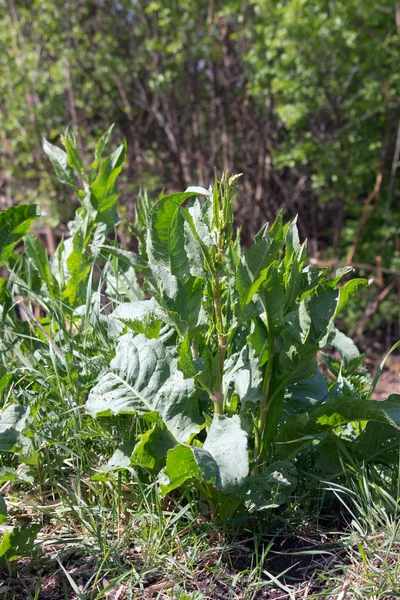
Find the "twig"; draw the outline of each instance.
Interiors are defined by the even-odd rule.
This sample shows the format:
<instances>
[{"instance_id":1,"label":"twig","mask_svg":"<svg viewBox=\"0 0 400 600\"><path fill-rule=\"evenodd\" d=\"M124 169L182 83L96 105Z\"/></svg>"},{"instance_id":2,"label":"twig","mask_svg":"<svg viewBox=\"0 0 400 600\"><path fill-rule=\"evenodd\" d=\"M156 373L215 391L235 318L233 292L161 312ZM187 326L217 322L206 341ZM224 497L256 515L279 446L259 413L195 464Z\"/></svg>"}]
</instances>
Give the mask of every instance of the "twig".
<instances>
[{"instance_id":1,"label":"twig","mask_svg":"<svg viewBox=\"0 0 400 600\"><path fill-rule=\"evenodd\" d=\"M368 323L377 312L380 305L397 284L397 279L394 279L391 283L382 290L379 295L372 300L366 308L365 315L356 326L352 328L349 334L351 337L355 336L360 337Z\"/></svg>"},{"instance_id":2,"label":"twig","mask_svg":"<svg viewBox=\"0 0 400 600\"><path fill-rule=\"evenodd\" d=\"M382 170L377 175L375 183L374 188L364 202L363 212L361 218L353 243L349 251L346 261L346 265L350 265L352 263L362 232L372 213L371 209L371 205L373 201L377 202L379 198L379 194L383 177Z\"/></svg>"}]
</instances>

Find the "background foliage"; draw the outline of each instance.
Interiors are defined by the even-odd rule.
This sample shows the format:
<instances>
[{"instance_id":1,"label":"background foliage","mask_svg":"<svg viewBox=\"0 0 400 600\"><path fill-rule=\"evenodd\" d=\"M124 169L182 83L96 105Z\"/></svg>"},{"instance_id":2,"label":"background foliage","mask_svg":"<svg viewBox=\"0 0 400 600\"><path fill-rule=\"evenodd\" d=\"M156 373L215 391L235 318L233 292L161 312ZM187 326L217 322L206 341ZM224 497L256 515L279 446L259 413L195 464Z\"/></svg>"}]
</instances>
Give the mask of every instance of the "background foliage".
<instances>
[{"instance_id":1,"label":"background foliage","mask_svg":"<svg viewBox=\"0 0 400 600\"><path fill-rule=\"evenodd\" d=\"M170 192L195 182L208 187L215 169L243 172L241 202L236 208L245 243L267 219L272 221L281 207L292 218L298 211L301 236L309 238L314 260L338 260L367 265L359 274L375 276L375 286L371 286L348 319L355 328L363 313L370 315L367 324L372 329L387 323L388 334L397 338L400 332L391 293L396 289L400 257L397 167L400 153L399 60L400 9L390 0L249 0L245 1L185 0L181 2L74 0L59 4L48 0L1 0L0 5L0 206L35 201L48 213L47 241L50 253L56 246L52 229L70 218L73 206L69 195L58 186L41 151L41 136L55 143L67 125L82 133L77 145L84 150L94 147L94 139L113 122L115 140L127 136L129 153L123 188L127 215L132 215L137 191L141 185L155 196L166 183ZM353 333L362 334L363 326Z\"/></svg>"}]
</instances>

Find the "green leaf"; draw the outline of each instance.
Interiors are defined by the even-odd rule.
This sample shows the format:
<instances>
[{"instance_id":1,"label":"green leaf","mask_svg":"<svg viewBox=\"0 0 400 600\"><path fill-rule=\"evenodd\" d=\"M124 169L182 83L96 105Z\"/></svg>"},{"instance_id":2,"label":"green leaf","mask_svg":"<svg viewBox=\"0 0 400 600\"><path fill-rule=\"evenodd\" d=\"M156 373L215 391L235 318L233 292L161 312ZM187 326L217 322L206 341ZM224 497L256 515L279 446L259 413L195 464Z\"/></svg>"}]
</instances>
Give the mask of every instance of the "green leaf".
<instances>
[{"instance_id":1,"label":"green leaf","mask_svg":"<svg viewBox=\"0 0 400 600\"><path fill-rule=\"evenodd\" d=\"M297 485L297 473L296 469L292 463L285 461L277 461L266 468L261 475L249 477L246 482L248 489L245 498L245 505L250 513L266 510L278 507L284 503L295 489Z\"/></svg>"},{"instance_id":2,"label":"green leaf","mask_svg":"<svg viewBox=\"0 0 400 600\"><path fill-rule=\"evenodd\" d=\"M110 266L106 276L106 288L105 292L107 297L114 298L119 300L132 301L140 300L144 299L144 293L142 288L139 284L135 271L132 267L119 262L117 266L114 267Z\"/></svg>"},{"instance_id":3,"label":"green leaf","mask_svg":"<svg viewBox=\"0 0 400 600\"><path fill-rule=\"evenodd\" d=\"M117 448L112 456L106 464L99 468L100 474L116 472L116 471L129 469L131 465L131 458L134 448L134 444L131 442L126 442ZM94 480L98 479L97 474L93 478Z\"/></svg>"},{"instance_id":4,"label":"green leaf","mask_svg":"<svg viewBox=\"0 0 400 600\"><path fill-rule=\"evenodd\" d=\"M67 152L68 164L72 169L76 169L81 176L85 176L84 170L84 166L78 150L77 141L75 136L71 131L67 131L65 138L64 145Z\"/></svg>"},{"instance_id":5,"label":"green leaf","mask_svg":"<svg viewBox=\"0 0 400 600\"><path fill-rule=\"evenodd\" d=\"M143 333L149 338L158 338L163 322L157 318L156 309L157 306L153 299L148 300L140 300L133 302L122 303L116 308L110 316L110 319L116 319L123 324L137 333Z\"/></svg>"},{"instance_id":6,"label":"green leaf","mask_svg":"<svg viewBox=\"0 0 400 600\"><path fill-rule=\"evenodd\" d=\"M334 317L335 318L353 296L357 293L359 289L368 285L368 280L360 278L355 278L345 283L339 290L339 297L336 310Z\"/></svg>"},{"instance_id":7,"label":"green leaf","mask_svg":"<svg viewBox=\"0 0 400 600\"><path fill-rule=\"evenodd\" d=\"M95 159L94 163L92 165L92 169L96 170L99 167L102 156L110 138L112 131L115 128L113 123L101 137L97 143L94 153Z\"/></svg>"},{"instance_id":8,"label":"green leaf","mask_svg":"<svg viewBox=\"0 0 400 600\"><path fill-rule=\"evenodd\" d=\"M12 468L2 467L0 470L0 485L4 484L4 483L17 481L32 484L34 480L32 476L29 475L25 472L21 470L20 466L18 470Z\"/></svg>"},{"instance_id":9,"label":"green leaf","mask_svg":"<svg viewBox=\"0 0 400 600\"><path fill-rule=\"evenodd\" d=\"M347 336L342 332L336 329L334 337L331 343L339 352L343 359L350 360L359 356L359 351L352 339Z\"/></svg>"},{"instance_id":10,"label":"green leaf","mask_svg":"<svg viewBox=\"0 0 400 600\"><path fill-rule=\"evenodd\" d=\"M66 287L63 293L63 298L69 301L70 306L74 307L76 303L86 296L86 291L82 289L82 284L86 279L90 271L90 266L85 257L85 249L83 232L79 230L73 235L72 242L72 250L66 261L70 276Z\"/></svg>"},{"instance_id":11,"label":"green leaf","mask_svg":"<svg viewBox=\"0 0 400 600\"><path fill-rule=\"evenodd\" d=\"M316 355L316 347L308 344L298 344L289 335L282 336L283 346L280 351L279 358L279 362L284 372L286 385L314 376L317 368Z\"/></svg>"},{"instance_id":12,"label":"green leaf","mask_svg":"<svg viewBox=\"0 0 400 600\"><path fill-rule=\"evenodd\" d=\"M187 253L185 249L185 241L184 226L185 220L180 210L180 205L189 198L193 197L194 193L179 193L166 196L157 202L149 214L147 223L148 227L147 244L146 248L150 263L154 262L163 264L173 274L181 278L190 275L190 268ZM192 242L195 243L194 237Z\"/></svg>"},{"instance_id":13,"label":"green leaf","mask_svg":"<svg viewBox=\"0 0 400 600\"><path fill-rule=\"evenodd\" d=\"M387 464L392 465L398 460L400 441L400 431L389 425L375 422L369 422L355 442L353 448L362 461L367 461L370 459L381 462L382 461L387 462Z\"/></svg>"},{"instance_id":14,"label":"green leaf","mask_svg":"<svg viewBox=\"0 0 400 600\"><path fill-rule=\"evenodd\" d=\"M242 351L231 356L225 363L225 367L223 379L223 387L225 391L231 391L239 396L243 408L246 403L255 404L263 397L262 386L262 373L255 355L255 350L243 348Z\"/></svg>"},{"instance_id":15,"label":"green leaf","mask_svg":"<svg viewBox=\"0 0 400 600\"><path fill-rule=\"evenodd\" d=\"M30 525L23 525L14 527L3 535L0 544L0 567L2 568L6 566L7 562L23 557L31 555L34 549L35 539L42 526L41 524L32 524Z\"/></svg>"},{"instance_id":16,"label":"green leaf","mask_svg":"<svg viewBox=\"0 0 400 600\"><path fill-rule=\"evenodd\" d=\"M172 435L167 431L165 431L156 425L154 428L147 431L141 436L140 441L136 444L132 458L132 462L150 470L156 469L160 469L167 455L168 451L176 446L176 441Z\"/></svg>"},{"instance_id":17,"label":"green leaf","mask_svg":"<svg viewBox=\"0 0 400 600\"><path fill-rule=\"evenodd\" d=\"M268 359L268 333L266 327L260 318L256 317L252 322L251 327L251 331L247 338L248 342L250 343L256 352L259 362L259 366L261 367L265 364Z\"/></svg>"},{"instance_id":18,"label":"green leaf","mask_svg":"<svg viewBox=\"0 0 400 600\"><path fill-rule=\"evenodd\" d=\"M2 376L0 376L0 393L4 391L8 386L11 382L13 380L14 376L12 373L10 373Z\"/></svg>"},{"instance_id":19,"label":"green leaf","mask_svg":"<svg viewBox=\"0 0 400 600\"><path fill-rule=\"evenodd\" d=\"M38 210L36 205L26 205L14 206L4 210L0 211L0 266L2 266L9 258L14 248L28 232L32 224L38 217Z\"/></svg>"},{"instance_id":20,"label":"green leaf","mask_svg":"<svg viewBox=\"0 0 400 600\"><path fill-rule=\"evenodd\" d=\"M292 259L294 260L295 256L299 251L301 246L300 243L297 225L297 215L287 228L286 237L285 236L286 251L284 261L285 268L288 267Z\"/></svg>"},{"instance_id":21,"label":"green leaf","mask_svg":"<svg viewBox=\"0 0 400 600\"><path fill-rule=\"evenodd\" d=\"M126 334L120 338L115 357L111 363L109 372L103 376L90 393L86 406L88 412L93 416L106 416L120 414L143 414L156 411L163 420L167 428L178 442L187 442L193 434L199 432L201 423L196 392L193 380L184 378L177 366L177 359L160 340L148 339L143 335Z\"/></svg>"},{"instance_id":22,"label":"green leaf","mask_svg":"<svg viewBox=\"0 0 400 600\"><path fill-rule=\"evenodd\" d=\"M181 370L185 377L195 377L197 372L194 364L191 349L191 343L190 338L188 330L180 343L178 348L179 356L178 366L180 370Z\"/></svg>"},{"instance_id":23,"label":"green leaf","mask_svg":"<svg viewBox=\"0 0 400 600\"><path fill-rule=\"evenodd\" d=\"M168 452L166 467L160 477L160 485L163 496L189 480L211 483L216 485L222 491L227 492L240 488L248 475L249 469L247 445L247 434L241 427L239 417L235 416L231 418L224 416L215 415L203 447L192 447L179 445Z\"/></svg>"},{"instance_id":24,"label":"green leaf","mask_svg":"<svg viewBox=\"0 0 400 600\"><path fill-rule=\"evenodd\" d=\"M116 179L121 172L126 159L126 151L127 147L125 139L124 142L108 157L101 163L99 174L95 181L91 184L90 189L92 193L91 197L91 201L95 209L100 213L104 213L110 210L115 204L118 198L118 193L116 187Z\"/></svg>"},{"instance_id":25,"label":"green leaf","mask_svg":"<svg viewBox=\"0 0 400 600\"><path fill-rule=\"evenodd\" d=\"M217 467L211 456L207 453L202 452L201 448L193 448L179 444L167 452L166 467L160 475L159 479L161 494L164 496L173 490L178 488L184 483L191 480L207 481L213 483L216 481L217 473ZM196 460L195 449L197 454L203 454L201 464Z\"/></svg>"},{"instance_id":26,"label":"green leaf","mask_svg":"<svg viewBox=\"0 0 400 600\"><path fill-rule=\"evenodd\" d=\"M5 521L7 514L7 507L3 496L1 494L0 497L0 526Z\"/></svg>"},{"instance_id":27,"label":"green leaf","mask_svg":"<svg viewBox=\"0 0 400 600\"><path fill-rule=\"evenodd\" d=\"M48 142L47 140L43 139L43 149L46 154L52 163L59 181L72 187L77 190L76 178L73 170L69 164L67 153L60 148Z\"/></svg>"},{"instance_id":28,"label":"green leaf","mask_svg":"<svg viewBox=\"0 0 400 600\"><path fill-rule=\"evenodd\" d=\"M313 377L307 379L301 380L291 385L289 385L285 391L285 412L290 415L297 414L304 412L308 412L323 402L326 401L329 395L329 390L326 381L321 372L318 369L316 373Z\"/></svg>"},{"instance_id":29,"label":"green leaf","mask_svg":"<svg viewBox=\"0 0 400 600\"><path fill-rule=\"evenodd\" d=\"M303 281L303 269L306 256L306 242L304 242L298 249L294 256L293 260L288 263L282 263L285 265L285 272L284 276L285 282L285 309L288 310L293 306L300 293Z\"/></svg>"},{"instance_id":30,"label":"green leaf","mask_svg":"<svg viewBox=\"0 0 400 600\"><path fill-rule=\"evenodd\" d=\"M259 294L265 313L267 329L270 333L275 334L279 332L283 326L284 320L284 308L285 294L281 278L274 264L268 271L267 276L261 287Z\"/></svg>"},{"instance_id":31,"label":"green leaf","mask_svg":"<svg viewBox=\"0 0 400 600\"><path fill-rule=\"evenodd\" d=\"M351 398L334 398L322 404L310 413L304 413L297 416L287 418L280 428L277 439L280 456L293 457L302 449L323 433L352 422L369 421L390 425L400 431L400 395L391 395L387 400L382 402L362 400L355 400Z\"/></svg>"},{"instance_id":32,"label":"green leaf","mask_svg":"<svg viewBox=\"0 0 400 600\"><path fill-rule=\"evenodd\" d=\"M134 253L110 246L103 246L102 249L107 253L117 257L127 265L132 267L136 271L143 275L146 283L149 284L151 291L161 306L165 300L173 299L177 296L179 289L178 279L163 265L159 264L152 264L151 266L138 255Z\"/></svg>"},{"instance_id":33,"label":"green leaf","mask_svg":"<svg viewBox=\"0 0 400 600\"><path fill-rule=\"evenodd\" d=\"M267 237L263 238L247 250L242 257L237 269L236 282L236 288L238 292L241 311L252 300L267 276L268 269L271 265L273 261L277 259L278 254L276 246L271 248L271 240Z\"/></svg>"},{"instance_id":34,"label":"green leaf","mask_svg":"<svg viewBox=\"0 0 400 600\"><path fill-rule=\"evenodd\" d=\"M339 290L327 290L327 291L311 297L308 303L309 312L311 317L312 323L313 341L318 341L324 336L330 324L334 318L337 307L339 294Z\"/></svg>"},{"instance_id":35,"label":"green leaf","mask_svg":"<svg viewBox=\"0 0 400 600\"><path fill-rule=\"evenodd\" d=\"M50 263L48 258L47 251L42 246L37 238L33 234L29 233L24 237L25 250L27 255L33 266L38 273L42 282L44 283L48 291L54 295L55 295L58 286L51 270Z\"/></svg>"},{"instance_id":36,"label":"green leaf","mask_svg":"<svg viewBox=\"0 0 400 600\"><path fill-rule=\"evenodd\" d=\"M207 435L207 437L202 449L210 454L214 460L217 466L217 477L216 484L218 488L224 491L231 490L242 485L249 472L249 464L247 446L247 435L241 426L239 417L237 415L230 417L214 415L213 421ZM196 459L200 461L200 454Z\"/></svg>"},{"instance_id":37,"label":"green leaf","mask_svg":"<svg viewBox=\"0 0 400 600\"><path fill-rule=\"evenodd\" d=\"M96 170L99 165L106 146L108 142L115 124L112 124L108 130L101 136L96 145L95 152L95 160L92 165L92 169Z\"/></svg>"},{"instance_id":38,"label":"green leaf","mask_svg":"<svg viewBox=\"0 0 400 600\"><path fill-rule=\"evenodd\" d=\"M29 411L25 407L18 405L11 405L0 411L0 452L11 452L26 453L30 450L31 444L30 440L24 436L21 433L25 428L29 415Z\"/></svg>"}]
</instances>

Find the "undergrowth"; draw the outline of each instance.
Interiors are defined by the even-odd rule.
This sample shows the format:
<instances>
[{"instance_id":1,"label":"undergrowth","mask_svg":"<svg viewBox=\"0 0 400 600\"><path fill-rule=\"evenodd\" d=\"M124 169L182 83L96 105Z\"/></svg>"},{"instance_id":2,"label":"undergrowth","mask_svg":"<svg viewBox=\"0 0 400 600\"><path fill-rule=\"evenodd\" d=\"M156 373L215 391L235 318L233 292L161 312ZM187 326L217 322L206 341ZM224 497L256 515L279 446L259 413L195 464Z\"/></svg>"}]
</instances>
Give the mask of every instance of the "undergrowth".
<instances>
[{"instance_id":1,"label":"undergrowth","mask_svg":"<svg viewBox=\"0 0 400 600\"><path fill-rule=\"evenodd\" d=\"M299 240L295 221L285 224L282 214L258 233L251 248L243 252L231 209L237 177L224 176L208 189L195 187L151 202L145 193L140 197L132 229L137 237L139 255L119 247L116 181L125 161L126 143L104 158L110 130L98 141L94 162L86 166L70 133L64 138L66 152L45 141L44 147L61 182L73 188L81 204L53 258L30 230L39 216L35 206L23 205L0 212L0 265L7 266L7 277L0 279L0 449L2 460L0 475L0 561L3 597L52 598L230 598L361 597L388 598L397 594L400 396L394 394L380 404L371 399L385 361L372 379L354 343L334 326L337 314L366 281L353 278L339 285L348 268L331 276L327 269L311 269L306 262L306 245Z\"/></svg>"}]
</instances>

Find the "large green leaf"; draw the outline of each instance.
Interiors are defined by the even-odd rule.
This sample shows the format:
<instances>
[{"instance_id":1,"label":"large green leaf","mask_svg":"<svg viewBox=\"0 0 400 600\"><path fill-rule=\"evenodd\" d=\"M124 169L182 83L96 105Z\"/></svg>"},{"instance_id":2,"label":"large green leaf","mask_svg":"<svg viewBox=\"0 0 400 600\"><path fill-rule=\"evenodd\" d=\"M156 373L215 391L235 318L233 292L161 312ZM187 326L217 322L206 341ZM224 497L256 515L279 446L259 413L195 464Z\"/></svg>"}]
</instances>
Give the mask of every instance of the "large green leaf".
<instances>
[{"instance_id":1,"label":"large green leaf","mask_svg":"<svg viewBox=\"0 0 400 600\"><path fill-rule=\"evenodd\" d=\"M165 460L168 451L176 446L176 441L172 435L157 425L155 427L146 431L141 437L134 449L134 452L132 456L132 462L148 469L159 469L165 464Z\"/></svg>"},{"instance_id":2,"label":"large green leaf","mask_svg":"<svg viewBox=\"0 0 400 600\"><path fill-rule=\"evenodd\" d=\"M239 418L215 415L203 447L193 447L178 445L167 453L167 465L160 477L161 489L164 495L175 489L188 480L199 480L214 484L221 490L227 492L240 488L245 480L249 472L249 467L247 445L247 434L241 427Z\"/></svg>"},{"instance_id":3,"label":"large green leaf","mask_svg":"<svg viewBox=\"0 0 400 600\"><path fill-rule=\"evenodd\" d=\"M121 303L113 312L109 318L111 326L111 330L121 333L125 325L137 333L143 333L150 338L158 338L162 323L158 318L157 313L158 307L153 297L152 299L139 300L132 302Z\"/></svg>"},{"instance_id":4,"label":"large green leaf","mask_svg":"<svg viewBox=\"0 0 400 600\"><path fill-rule=\"evenodd\" d=\"M278 258L280 249L278 245L274 244L268 236L261 239L257 242L245 252L237 268L236 286L239 296L240 306L242 310L253 298L267 277L268 269L274 261Z\"/></svg>"},{"instance_id":5,"label":"large green leaf","mask_svg":"<svg viewBox=\"0 0 400 600\"><path fill-rule=\"evenodd\" d=\"M355 400L351 398L334 398L321 405L311 412L288 418L281 424L277 438L279 454L286 457L294 456L314 439L324 433L351 422L364 421L369 421L391 426L400 431L400 395L391 395L387 400L382 402L362 400Z\"/></svg>"},{"instance_id":6,"label":"large green leaf","mask_svg":"<svg viewBox=\"0 0 400 600\"><path fill-rule=\"evenodd\" d=\"M134 448L133 442L126 442L117 448L108 462L99 469L100 474L112 473L121 470L129 469L131 466L131 458ZM100 478L94 475L94 479L98 479Z\"/></svg>"},{"instance_id":7,"label":"large green leaf","mask_svg":"<svg viewBox=\"0 0 400 600\"><path fill-rule=\"evenodd\" d=\"M263 397L262 386L262 373L253 349L243 348L240 353L233 354L229 360L225 362L225 366L223 378L223 387L226 393L234 393L238 395L243 407L246 403L255 404Z\"/></svg>"},{"instance_id":8,"label":"large green leaf","mask_svg":"<svg viewBox=\"0 0 400 600\"><path fill-rule=\"evenodd\" d=\"M177 295L179 290L178 280L163 264L153 264L151 265L135 253L110 246L102 246L103 251L117 257L128 266L131 266L135 271L139 272L143 276L151 291L161 305L164 300L174 299Z\"/></svg>"},{"instance_id":9,"label":"large green leaf","mask_svg":"<svg viewBox=\"0 0 400 600\"><path fill-rule=\"evenodd\" d=\"M120 338L115 357L111 363L109 372L104 375L90 393L86 406L89 413L93 416L104 416L120 414L143 414L151 412L158 413L171 433L178 442L187 442L193 434L198 432L202 421L199 413L196 390L192 379L184 379L177 366L177 359L159 339L149 339L142 335L126 334Z\"/></svg>"},{"instance_id":10,"label":"large green leaf","mask_svg":"<svg viewBox=\"0 0 400 600\"><path fill-rule=\"evenodd\" d=\"M331 343L339 352L343 359L348 360L359 357L360 353L356 345L351 338L347 336L342 332L336 329L335 331L335 335Z\"/></svg>"},{"instance_id":11,"label":"large green leaf","mask_svg":"<svg viewBox=\"0 0 400 600\"><path fill-rule=\"evenodd\" d=\"M280 331L283 325L284 313L284 306L285 294L281 277L274 265L268 270L267 276L259 292L260 297L265 313L265 320L269 333L275 334Z\"/></svg>"},{"instance_id":12,"label":"large green leaf","mask_svg":"<svg viewBox=\"0 0 400 600\"><path fill-rule=\"evenodd\" d=\"M213 458L218 468L216 485L221 489L226 491L232 489L241 485L248 474L249 470L249 464L247 446L247 435L241 426L239 416L230 417L215 415L213 421L202 449L208 452Z\"/></svg>"},{"instance_id":13,"label":"large green leaf","mask_svg":"<svg viewBox=\"0 0 400 600\"><path fill-rule=\"evenodd\" d=\"M0 211L0 266L6 262L10 256L14 248L28 232L32 224L38 217L38 210L36 205L19 205Z\"/></svg>"},{"instance_id":14,"label":"large green leaf","mask_svg":"<svg viewBox=\"0 0 400 600\"><path fill-rule=\"evenodd\" d=\"M316 373L313 377L307 379L301 380L287 387L285 391L285 403L284 407L286 413L291 415L309 411L311 410L323 402L326 401L329 395L329 390L326 381L321 372L318 369Z\"/></svg>"},{"instance_id":15,"label":"large green leaf","mask_svg":"<svg viewBox=\"0 0 400 600\"><path fill-rule=\"evenodd\" d=\"M166 196L159 200L150 212L147 223L148 227L147 242L147 254L150 262L160 263L167 267L171 273L179 277L189 276L190 272L190 267L187 253L185 249L185 239L184 226L185 220L180 210L180 205L189 198L193 197L194 193L179 193ZM191 243L195 243L194 237Z\"/></svg>"},{"instance_id":16,"label":"large green leaf","mask_svg":"<svg viewBox=\"0 0 400 600\"><path fill-rule=\"evenodd\" d=\"M161 473L159 477L160 488L162 495L166 495L171 491L178 488L184 483L191 480L195 481L197 480L215 484L217 477L217 467L215 462L209 453L200 448L195 448L179 444L167 452L166 468Z\"/></svg>"}]
</instances>

